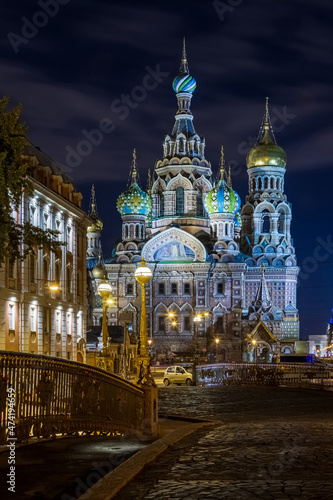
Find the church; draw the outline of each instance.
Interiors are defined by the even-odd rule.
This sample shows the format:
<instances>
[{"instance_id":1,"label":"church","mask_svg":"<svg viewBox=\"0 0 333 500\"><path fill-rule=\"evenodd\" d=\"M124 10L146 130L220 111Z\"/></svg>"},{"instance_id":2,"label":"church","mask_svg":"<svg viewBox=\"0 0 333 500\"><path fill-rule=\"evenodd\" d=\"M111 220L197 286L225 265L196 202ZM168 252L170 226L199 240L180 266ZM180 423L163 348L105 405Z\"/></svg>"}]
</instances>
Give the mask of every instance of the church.
<instances>
[{"instance_id":1,"label":"church","mask_svg":"<svg viewBox=\"0 0 333 500\"><path fill-rule=\"evenodd\" d=\"M243 204L233 185L231 172L226 170L223 146L219 166L213 169L206 156L205 139L196 132L191 106L197 82L190 72L184 43L179 74L174 78L172 86L176 95L178 107L173 128L163 139L163 157L156 164L152 174L148 173L148 184L145 192L140 184L135 150L131 161L128 189L119 196L116 206L122 220L122 234L110 258L102 258L101 236L103 225L98 215L95 195L92 196L89 214L94 223L88 228L87 258L91 284L91 325L101 325L102 302L97 292L98 283L106 276L112 287L115 304L107 308L108 326L122 325L121 317L126 317L129 334L138 336L140 320L140 286L135 282L134 273L139 261L144 259L154 275L146 288L146 300L148 332L152 353L156 359L188 359L198 350L202 360L227 362L256 361L270 362L276 360L280 354L295 352L295 343L299 338L299 318L296 301L298 268L291 233L292 208L283 189L287 158L285 151L277 144L269 115L268 98L256 145L247 154L248 194Z\"/></svg>"}]
</instances>

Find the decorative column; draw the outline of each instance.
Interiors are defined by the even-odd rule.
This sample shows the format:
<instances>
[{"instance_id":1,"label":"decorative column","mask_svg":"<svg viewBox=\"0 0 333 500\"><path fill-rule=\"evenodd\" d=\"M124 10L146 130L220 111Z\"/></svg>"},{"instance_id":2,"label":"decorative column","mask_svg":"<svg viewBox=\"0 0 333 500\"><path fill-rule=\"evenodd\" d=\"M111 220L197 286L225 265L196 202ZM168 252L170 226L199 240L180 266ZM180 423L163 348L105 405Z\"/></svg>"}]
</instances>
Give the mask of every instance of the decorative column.
<instances>
[{"instance_id":1,"label":"decorative column","mask_svg":"<svg viewBox=\"0 0 333 500\"><path fill-rule=\"evenodd\" d=\"M141 263L134 273L136 281L141 285L141 308L140 331L140 344L139 355L137 361L137 384L146 383L153 380L149 370L150 364L150 357L147 353L147 317L146 310L145 285L152 279L152 272L146 265L146 264L143 258Z\"/></svg>"}]
</instances>

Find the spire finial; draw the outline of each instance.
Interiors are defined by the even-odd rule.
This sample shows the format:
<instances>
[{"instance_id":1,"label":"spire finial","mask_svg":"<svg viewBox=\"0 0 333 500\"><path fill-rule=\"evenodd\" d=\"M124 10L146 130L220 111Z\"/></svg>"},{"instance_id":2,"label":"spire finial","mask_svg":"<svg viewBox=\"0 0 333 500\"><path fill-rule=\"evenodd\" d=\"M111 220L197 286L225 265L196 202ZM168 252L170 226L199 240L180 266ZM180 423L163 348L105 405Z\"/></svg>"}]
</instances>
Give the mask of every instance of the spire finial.
<instances>
[{"instance_id":1,"label":"spire finial","mask_svg":"<svg viewBox=\"0 0 333 500\"><path fill-rule=\"evenodd\" d=\"M131 183L133 184L137 182L137 174L136 157L136 150L134 147L133 152L132 169Z\"/></svg>"},{"instance_id":2,"label":"spire finial","mask_svg":"<svg viewBox=\"0 0 333 500\"><path fill-rule=\"evenodd\" d=\"M232 184L231 171L231 166L229 166L229 169L228 182L229 187L232 188Z\"/></svg>"},{"instance_id":3,"label":"spire finial","mask_svg":"<svg viewBox=\"0 0 333 500\"><path fill-rule=\"evenodd\" d=\"M265 112L265 120L264 125L265 129L268 129L269 127L270 118L269 115L269 97L266 97Z\"/></svg>"},{"instance_id":4,"label":"spire finial","mask_svg":"<svg viewBox=\"0 0 333 500\"><path fill-rule=\"evenodd\" d=\"M185 37L183 37L183 46L181 63L180 68L180 72L183 73L189 73L189 69L188 64L186 50Z\"/></svg>"},{"instance_id":5,"label":"spire finial","mask_svg":"<svg viewBox=\"0 0 333 500\"><path fill-rule=\"evenodd\" d=\"M224 147L222 144L221 149L220 167L220 180L223 180L224 178L225 165L224 152Z\"/></svg>"}]
</instances>

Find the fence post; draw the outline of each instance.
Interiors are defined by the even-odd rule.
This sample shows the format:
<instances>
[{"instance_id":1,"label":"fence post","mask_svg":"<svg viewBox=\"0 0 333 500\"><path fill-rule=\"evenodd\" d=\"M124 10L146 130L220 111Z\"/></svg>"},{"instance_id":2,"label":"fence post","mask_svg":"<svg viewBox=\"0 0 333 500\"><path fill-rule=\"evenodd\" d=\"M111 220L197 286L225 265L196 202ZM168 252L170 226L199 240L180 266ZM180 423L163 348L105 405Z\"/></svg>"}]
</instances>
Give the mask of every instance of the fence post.
<instances>
[{"instance_id":1,"label":"fence post","mask_svg":"<svg viewBox=\"0 0 333 500\"><path fill-rule=\"evenodd\" d=\"M139 387L144 391L144 416L142 424L142 429L143 433L147 436L156 437L159 435L158 412L158 389L156 385L152 384L143 384Z\"/></svg>"}]
</instances>

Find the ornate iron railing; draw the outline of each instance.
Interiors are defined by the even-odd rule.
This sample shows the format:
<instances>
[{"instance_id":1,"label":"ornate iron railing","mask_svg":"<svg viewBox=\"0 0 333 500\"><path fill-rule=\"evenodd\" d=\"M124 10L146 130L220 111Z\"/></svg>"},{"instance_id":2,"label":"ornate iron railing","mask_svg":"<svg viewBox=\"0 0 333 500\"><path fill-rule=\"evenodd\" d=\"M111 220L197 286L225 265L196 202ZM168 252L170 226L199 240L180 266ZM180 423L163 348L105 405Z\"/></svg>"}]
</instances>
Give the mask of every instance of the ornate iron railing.
<instances>
[{"instance_id":1,"label":"ornate iron railing","mask_svg":"<svg viewBox=\"0 0 333 500\"><path fill-rule=\"evenodd\" d=\"M224 363L222 364L202 365L197 368L197 378L198 384L205 385L213 384L228 385L245 385L249 384L256 385L281 385L303 387L333 388L333 367L322 365L310 365L299 363L284 363L271 364L243 363Z\"/></svg>"},{"instance_id":2,"label":"ornate iron railing","mask_svg":"<svg viewBox=\"0 0 333 500\"><path fill-rule=\"evenodd\" d=\"M27 439L31 436L46 437L61 434L90 433L107 433L140 434L151 428L148 413L153 408L155 418L157 410L157 400L151 398L153 387L147 388L136 386L121 378L97 368L80 363L46 356L0 351L0 443L5 443L8 437L8 428L12 430L18 441Z\"/></svg>"}]
</instances>

